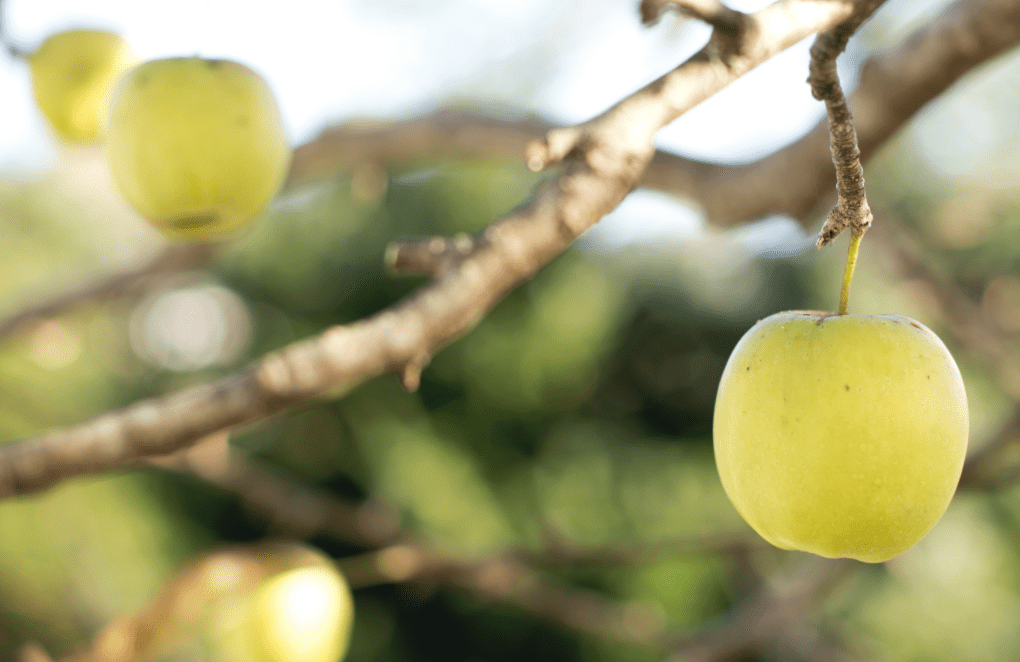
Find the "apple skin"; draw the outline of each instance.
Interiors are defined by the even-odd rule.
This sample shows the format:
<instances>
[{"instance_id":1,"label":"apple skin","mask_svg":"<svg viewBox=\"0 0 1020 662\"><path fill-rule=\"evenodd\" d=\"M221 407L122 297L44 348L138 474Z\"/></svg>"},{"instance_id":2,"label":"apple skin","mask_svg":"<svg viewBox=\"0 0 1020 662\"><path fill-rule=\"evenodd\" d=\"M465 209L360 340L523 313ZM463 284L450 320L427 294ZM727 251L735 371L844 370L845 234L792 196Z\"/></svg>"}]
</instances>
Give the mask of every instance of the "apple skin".
<instances>
[{"instance_id":1,"label":"apple skin","mask_svg":"<svg viewBox=\"0 0 1020 662\"><path fill-rule=\"evenodd\" d=\"M805 551L829 558L847 557L877 564L908 550L930 530L947 508L960 477L968 443L968 407L963 381L952 355L934 333L916 321L897 315L862 316L793 311L775 314L752 326L733 350L721 378L715 408L713 428L715 458L724 489L739 513L762 537L779 548Z\"/></svg>"},{"instance_id":2,"label":"apple skin","mask_svg":"<svg viewBox=\"0 0 1020 662\"><path fill-rule=\"evenodd\" d=\"M145 62L127 73L111 101L107 140L107 153L114 180L132 207L170 238L218 239L236 231L261 212L280 190L289 166L291 150L274 96L265 81L251 69L234 61L194 58L175 58Z\"/></svg>"},{"instance_id":3,"label":"apple skin","mask_svg":"<svg viewBox=\"0 0 1020 662\"><path fill-rule=\"evenodd\" d=\"M336 662L346 656L353 619L353 602L346 580L333 567L315 566L295 569L282 573L266 582L258 591L252 606L253 659L257 662Z\"/></svg>"},{"instance_id":4,"label":"apple skin","mask_svg":"<svg viewBox=\"0 0 1020 662\"><path fill-rule=\"evenodd\" d=\"M282 570L260 582L254 589L236 596L222 596L209 621L212 625L210 658L224 662L338 662L346 655L353 625L354 605L347 580L331 561L320 556L309 560L311 564Z\"/></svg>"},{"instance_id":5,"label":"apple skin","mask_svg":"<svg viewBox=\"0 0 1020 662\"><path fill-rule=\"evenodd\" d=\"M108 31L83 29L66 31L52 35L28 58L36 103L60 140L71 143L91 143L100 140L109 99L115 85L121 76L134 62L129 46L119 35Z\"/></svg>"}]
</instances>

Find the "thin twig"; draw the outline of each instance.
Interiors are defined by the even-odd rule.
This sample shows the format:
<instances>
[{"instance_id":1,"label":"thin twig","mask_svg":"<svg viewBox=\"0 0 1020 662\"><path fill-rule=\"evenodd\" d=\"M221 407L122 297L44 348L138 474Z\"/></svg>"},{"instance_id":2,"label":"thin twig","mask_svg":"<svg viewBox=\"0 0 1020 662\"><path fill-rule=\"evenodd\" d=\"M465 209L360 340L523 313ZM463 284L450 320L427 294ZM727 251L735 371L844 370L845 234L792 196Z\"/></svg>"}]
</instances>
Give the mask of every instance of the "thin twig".
<instances>
[{"instance_id":1,"label":"thin twig","mask_svg":"<svg viewBox=\"0 0 1020 662\"><path fill-rule=\"evenodd\" d=\"M169 470L188 474L238 497L247 508L266 519L273 527L291 537L304 539L317 535L324 535L349 543L370 547L392 544L403 537L399 513L393 508L376 501L355 505L337 499L329 494L292 480L262 464L228 442L228 435L220 433L207 438L198 444L171 456L147 459L147 463Z\"/></svg>"},{"instance_id":2,"label":"thin twig","mask_svg":"<svg viewBox=\"0 0 1020 662\"><path fill-rule=\"evenodd\" d=\"M865 193L863 172L857 140L850 112L838 78L836 59L845 49L850 38L867 18L881 5L884 0L869 0L862 3L850 18L833 29L819 34L811 48L810 74L808 79L814 98L825 102L829 125L832 160L836 170L838 200L836 206L831 210L819 236L817 247L827 245L845 229L852 228L856 236L862 235L870 226L873 218Z\"/></svg>"},{"instance_id":3,"label":"thin twig","mask_svg":"<svg viewBox=\"0 0 1020 662\"><path fill-rule=\"evenodd\" d=\"M846 559L830 560L812 557L803 561L786 576L773 577L752 596L739 605L735 612L721 624L702 632L684 638L674 643L671 662L716 662L738 658L742 655L758 653L770 658L778 651L789 653L792 649L798 652L797 658L802 658L803 641L814 638L803 633L815 630L804 625L805 616L813 611L824 597L854 573L857 563ZM789 655L781 655L779 659L786 659Z\"/></svg>"},{"instance_id":4,"label":"thin twig","mask_svg":"<svg viewBox=\"0 0 1020 662\"><path fill-rule=\"evenodd\" d=\"M214 248L212 244L170 245L145 263L130 270L118 273L80 288L76 288L23 308L0 320L0 339L10 335L33 323L58 314L62 314L81 306L90 305L114 298L141 293L150 288L152 283L169 273L176 272L204 261Z\"/></svg>"},{"instance_id":5,"label":"thin twig","mask_svg":"<svg viewBox=\"0 0 1020 662\"><path fill-rule=\"evenodd\" d=\"M621 641L662 650L668 629L666 619L650 606L639 603L622 603L589 590L556 582L541 575L512 555L498 555L474 561L459 561L444 557L421 545L401 544L342 560L338 564L353 586L360 587L391 583L442 583L464 589L489 600L510 605L550 622L607 639Z\"/></svg>"},{"instance_id":6,"label":"thin twig","mask_svg":"<svg viewBox=\"0 0 1020 662\"><path fill-rule=\"evenodd\" d=\"M383 168L406 163L411 160L433 158L437 156L464 156L480 158L503 157L519 157L528 143L545 135L553 126L547 121L533 117L498 117L495 110L489 114L446 108L424 116L394 122L357 120L323 130L318 136L295 149L286 187L293 188L334 176L338 171L354 169L364 164L374 164Z\"/></svg>"},{"instance_id":7,"label":"thin twig","mask_svg":"<svg viewBox=\"0 0 1020 662\"><path fill-rule=\"evenodd\" d=\"M508 604L556 623L602 637L662 648L667 623L656 611L639 604L620 604L595 593L546 579L537 569L579 565L598 566L632 565L667 555L737 555L762 549L766 543L745 533L709 534L687 538L613 545L598 548L580 547L564 542L540 550L510 550L477 560L456 559L443 554L400 526L400 518L392 510L372 501L356 507L330 495L289 480L261 465L227 443L226 435L218 435L174 456L149 460L151 464L192 475L240 497L252 511L263 516L288 535L304 538L313 535L324 535L347 542L382 548L340 561L341 568L353 588L389 583L441 582L457 586L498 602Z\"/></svg>"},{"instance_id":8,"label":"thin twig","mask_svg":"<svg viewBox=\"0 0 1020 662\"><path fill-rule=\"evenodd\" d=\"M957 0L935 19L921 27L898 46L870 58L862 69L860 82L850 100L862 158L869 158L924 105L936 98L967 73L1020 44L1020 3L1015 0ZM786 214L799 221L806 230L815 230L818 215L826 212L836 183L831 164L829 127L826 118L801 139L762 160L739 166L721 166L680 160L658 153L640 184L697 202L711 224L725 228L775 214Z\"/></svg>"}]
</instances>

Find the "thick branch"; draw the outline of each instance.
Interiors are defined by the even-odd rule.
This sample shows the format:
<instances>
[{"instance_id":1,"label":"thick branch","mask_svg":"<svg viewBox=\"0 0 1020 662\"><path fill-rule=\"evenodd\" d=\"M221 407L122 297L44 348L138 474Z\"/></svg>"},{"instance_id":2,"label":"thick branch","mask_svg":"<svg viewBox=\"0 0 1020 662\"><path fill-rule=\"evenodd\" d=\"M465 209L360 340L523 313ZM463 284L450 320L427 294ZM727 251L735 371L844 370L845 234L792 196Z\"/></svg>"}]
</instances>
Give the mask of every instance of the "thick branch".
<instances>
[{"instance_id":1,"label":"thick branch","mask_svg":"<svg viewBox=\"0 0 1020 662\"><path fill-rule=\"evenodd\" d=\"M167 454L184 448L214 432L256 422L314 398L341 393L377 375L421 366L440 348L472 328L503 296L565 250L573 240L621 202L634 187L652 154L654 134L663 126L765 60L812 33L838 24L852 12L852 3L830 0L784 0L749 17L753 21L739 54L724 62L709 57L710 45L670 73L631 96L596 119L578 127L550 132L548 140L529 149L528 162L548 164L573 154L559 176L543 184L528 204L491 224L480 236L476 249L407 300L360 322L331 328L320 335L286 347L267 356L246 371L108 413L81 424L15 442L0 451L0 496L37 490L69 477L127 466L142 457ZM395 263L400 261L401 247L394 252Z\"/></svg>"}]
</instances>

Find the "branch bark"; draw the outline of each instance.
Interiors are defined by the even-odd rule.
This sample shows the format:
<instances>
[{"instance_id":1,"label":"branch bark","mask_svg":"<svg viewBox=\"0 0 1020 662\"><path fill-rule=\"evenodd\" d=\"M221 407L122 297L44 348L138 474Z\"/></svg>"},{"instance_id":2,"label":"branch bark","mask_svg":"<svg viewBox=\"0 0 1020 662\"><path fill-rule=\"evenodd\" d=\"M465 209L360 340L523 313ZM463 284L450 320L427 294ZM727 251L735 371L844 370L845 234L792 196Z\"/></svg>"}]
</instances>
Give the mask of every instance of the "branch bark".
<instances>
[{"instance_id":1,"label":"branch bark","mask_svg":"<svg viewBox=\"0 0 1020 662\"><path fill-rule=\"evenodd\" d=\"M634 188L654 152L653 139L658 130L757 65L809 35L844 21L855 8L848 0L784 0L747 17L751 23L738 54L717 60L713 41L683 64L591 121L577 127L550 132L546 140L528 147L528 163L546 165L569 158L558 176L542 185L528 204L494 222L481 233L475 247L410 298L362 321L332 328L315 337L290 345L263 358L249 369L224 378L107 413L83 423L10 443L0 451L0 497L29 492L73 476L125 467L143 457L168 454L187 447L209 434L262 420L311 399L341 394L366 380L390 371L419 370L436 351L472 328L507 293L564 251L574 239L614 208ZM397 264L401 255L419 245L399 245L390 253Z\"/></svg>"},{"instance_id":2,"label":"branch bark","mask_svg":"<svg viewBox=\"0 0 1020 662\"><path fill-rule=\"evenodd\" d=\"M872 214L866 196L860 151L850 112L838 78L836 60L844 51L850 38L867 18L882 4L882 0L875 0L862 4L852 17L835 28L819 35L811 48L810 74L808 80L815 98L826 104L830 137L830 150L837 181L837 204L830 212L818 240L818 248L830 243L844 230L851 227L856 237L862 234L871 226Z\"/></svg>"},{"instance_id":3,"label":"branch bark","mask_svg":"<svg viewBox=\"0 0 1020 662\"><path fill-rule=\"evenodd\" d=\"M896 48L872 58L864 68L861 83L848 102L854 114L862 160L866 160L919 109L973 69L1020 43L1020 4L1010 0L957 0L944 14ZM836 180L829 167L828 126L824 120L801 140L758 162L740 166L725 166L694 161L658 150L643 172L639 185L688 199L700 205L711 224L724 227L734 226L773 214L788 214L811 230L825 205L829 205ZM520 154L528 143L541 137L554 127L540 118L498 118L448 108L419 118L392 123L359 121L327 129L314 139L296 149L287 186L293 189L358 166L384 167L441 155L489 158ZM90 297L116 296L120 286L111 279L109 292L100 284L90 285L11 316L27 319L56 314L71 304L85 303ZM14 328L0 321L0 339Z\"/></svg>"}]
</instances>

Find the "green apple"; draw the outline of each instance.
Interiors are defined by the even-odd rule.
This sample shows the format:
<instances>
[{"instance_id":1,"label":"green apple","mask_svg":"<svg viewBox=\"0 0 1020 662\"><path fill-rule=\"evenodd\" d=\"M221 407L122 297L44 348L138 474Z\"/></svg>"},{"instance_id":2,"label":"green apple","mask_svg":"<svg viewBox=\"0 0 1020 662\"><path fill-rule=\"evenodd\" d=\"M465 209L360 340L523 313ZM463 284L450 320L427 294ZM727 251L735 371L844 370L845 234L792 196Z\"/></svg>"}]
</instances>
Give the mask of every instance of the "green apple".
<instances>
[{"instance_id":1,"label":"green apple","mask_svg":"<svg viewBox=\"0 0 1020 662\"><path fill-rule=\"evenodd\" d=\"M353 618L353 602L345 578L331 565L318 565L293 569L279 574L262 584L250 605L248 640L252 662L337 662L346 654Z\"/></svg>"},{"instance_id":2,"label":"green apple","mask_svg":"<svg viewBox=\"0 0 1020 662\"><path fill-rule=\"evenodd\" d=\"M936 334L917 322L899 315L864 316L795 311L771 315L750 329L733 350L720 381L715 408L713 430L716 461L723 486L738 512L762 537L777 547L810 552L829 558L847 557L869 562L883 562L910 548L928 532L947 508L960 477L968 440L968 409L964 385L954 359Z\"/></svg>"},{"instance_id":3,"label":"green apple","mask_svg":"<svg viewBox=\"0 0 1020 662\"><path fill-rule=\"evenodd\" d=\"M111 103L106 147L114 181L135 209L169 237L216 238L232 233L259 214L279 191L289 166L291 151L274 96L265 81L248 67L232 61L195 58L174 58L147 62L126 73Z\"/></svg>"},{"instance_id":4,"label":"green apple","mask_svg":"<svg viewBox=\"0 0 1020 662\"><path fill-rule=\"evenodd\" d=\"M35 53L28 56L34 94L37 104L59 138L72 143L96 142L100 137L110 95L120 76L131 66L133 59L128 44L118 35L109 31L81 29L62 32L47 38Z\"/></svg>"}]
</instances>

